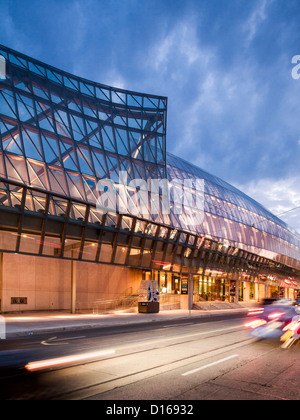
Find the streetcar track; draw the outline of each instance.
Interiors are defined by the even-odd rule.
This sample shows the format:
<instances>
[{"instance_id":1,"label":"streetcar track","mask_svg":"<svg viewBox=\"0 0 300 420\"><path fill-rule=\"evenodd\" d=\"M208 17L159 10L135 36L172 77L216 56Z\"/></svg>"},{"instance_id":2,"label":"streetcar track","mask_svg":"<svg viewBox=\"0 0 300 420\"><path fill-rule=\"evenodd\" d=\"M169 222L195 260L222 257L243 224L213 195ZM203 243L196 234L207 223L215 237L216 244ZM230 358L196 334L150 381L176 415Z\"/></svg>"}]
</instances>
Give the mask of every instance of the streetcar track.
<instances>
[{"instance_id":1,"label":"streetcar track","mask_svg":"<svg viewBox=\"0 0 300 420\"><path fill-rule=\"evenodd\" d=\"M36 378L47 379L47 375L59 370L67 372L76 367L103 363L120 359L141 354L149 353L157 350L166 349L199 341L207 340L226 335L235 334L244 330L243 326L238 325L233 327L182 335L160 339L151 342L147 341L140 343L133 343L129 345L115 348L116 351L124 351L121 353L117 353L113 356L104 358L100 360L95 359L63 366L29 373L23 369L14 376L22 377L24 381L31 378ZM184 365L190 364L193 358L201 358L201 361L209 358L214 353L224 350L228 351L229 347L245 346L253 340L248 338L205 351L200 354L198 352L188 356L174 360L170 362L157 365L135 372L131 372L125 375L102 381L77 388L76 383L67 384L68 389L63 389L65 384L61 382L55 391L50 389L46 399L53 399L74 398L74 394L90 393L89 390L96 395L96 388L111 384L116 384L112 389L120 387L117 384L125 380L144 374L156 372L163 368L166 372L184 361ZM101 390L98 395L110 390ZM139 378L130 383L140 382ZM69 389L70 385L76 387L75 389ZM3 384L7 377L0 380ZM104 351L108 349L108 346L102 349ZM24 398L23 393L19 398ZM151 346L148 348L144 347Z\"/></svg>"},{"instance_id":2,"label":"streetcar track","mask_svg":"<svg viewBox=\"0 0 300 420\"><path fill-rule=\"evenodd\" d=\"M102 351L115 350L113 351L132 350L130 353L114 354L116 355L102 359L94 359L83 361L77 363L75 362L69 365L60 366L42 369L38 373L46 374L58 370L63 370L71 369L79 365L84 366L91 364L103 362L108 360L112 360L128 356L129 355L135 355L142 354L146 352L150 352L157 349L163 349L191 343L198 341L208 340L213 338L236 333L245 329L239 326L231 332L232 327L222 330L207 331L175 337L170 337L153 341L146 341L142 343L132 343L126 346L112 348L112 346L108 346L101 349ZM23 376L28 373L24 367L19 366L17 369L14 369L14 374L10 376L8 375L0 378L0 382L11 377ZM78 349L76 353L80 354L80 351L86 351L86 346L83 346ZM150 345L155 345L157 344L164 344L158 347L144 348L141 348ZM174 340L185 339L189 337L194 337L188 340L173 342ZM241 342L250 340L247 338L246 340L242 340ZM93 352L89 346L91 353ZM33 362L32 360L27 363ZM138 349L135 352L134 349Z\"/></svg>"},{"instance_id":3,"label":"streetcar track","mask_svg":"<svg viewBox=\"0 0 300 420\"><path fill-rule=\"evenodd\" d=\"M221 333L222 329L215 330L211 331L205 331L198 333L158 340L161 344L162 342L167 341L177 340L181 338L186 338L190 336L196 337L194 339L184 341L187 343L195 341L198 339L204 339L220 335L235 333L237 328L241 328L243 330L242 326L233 327L235 331L229 331L232 327L225 329L225 332ZM21 376L27 373L24 369L24 365L19 365L16 363L11 369L10 374L8 369L4 377L0 375L0 381L12 377ZM149 344L153 344L153 342L136 343L136 340L126 347L130 348L139 347L145 346ZM76 347L76 353L79 353L81 351L87 351L87 344L83 344ZM111 350L113 346L105 346L101 349L104 351L107 350ZM66 341L71 338L66 337L62 337L57 340L60 341ZM199 324L192 324L200 326L207 325L211 323L206 322ZM70 368L76 366L76 362L73 364L63 368ZM124 350L124 347L118 347L117 348L118 344L116 344L116 350ZM98 360L92 360L91 361L87 361L83 364L93 363ZM179 343L175 343L168 345L163 346L168 347L171 345L182 344L181 340ZM28 352L30 349L27 345L23 352ZM99 349L99 345L95 343L92 347ZM135 352L137 354L143 352L139 350ZM206 334L210 334L209 336L205 337L202 336ZM28 364L29 363L35 360L27 360ZM53 337L45 341L50 341L55 337ZM217 323L221 323L225 321L217 321ZM92 350L89 344L88 350ZM84 338L83 336L76 338ZM58 370L56 369L52 368L52 370ZM212 334L213 331L216 334ZM77 337L71 337L74 339ZM39 344L44 344L45 340L44 342ZM33 351L36 348L32 348ZM46 359L47 357L46 353L45 355ZM119 355L115 357L122 356ZM183 323L183 327L185 326ZM5 371L6 369L4 365Z\"/></svg>"},{"instance_id":4,"label":"streetcar track","mask_svg":"<svg viewBox=\"0 0 300 420\"><path fill-rule=\"evenodd\" d=\"M177 342L171 342L169 341L178 339L177 337L173 337L166 342L159 341L163 346L158 347L144 348L136 349L136 345L132 345L126 348L126 350L133 350L129 353L115 354L114 356L105 358L98 360L96 359L79 363L74 363L70 365L61 366L34 372L28 372L24 370L16 373L10 377L4 377L0 378L2 383L6 380L20 378L27 379L29 374L29 379L35 377L46 376L56 371L67 371L78 366L83 366L101 363L104 363L109 360L113 361L128 356L149 353L156 350L165 349L197 341L201 341L214 338L217 336L221 336L235 333L239 330L231 331L228 330L221 333L217 331L213 334L206 336L201 336L200 333L195 337L193 333L193 339ZM50 395L48 399L62 398L90 389L126 379L141 374L166 367L168 371L174 364L179 364L182 360L189 362L192 358L204 356L224 349L244 343L243 345L247 345L249 338L243 340L223 346L199 353L194 353L181 359L177 359L169 363L165 363L139 371L130 373L117 378L113 378L106 381L102 381L98 383L89 385L64 392L58 388L56 393ZM203 334L209 334L209 330L208 332L203 332ZM150 344L147 341L144 346ZM118 351L123 350L122 346ZM22 400L22 395L20 397Z\"/></svg>"},{"instance_id":5,"label":"streetcar track","mask_svg":"<svg viewBox=\"0 0 300 420\"><path fill-rule=\"evenodd\" d=\"M169 372L176 369L182 369L192 364L199 363L204 363L221 354L227 353L231 350L241 349L248 346L252 342L258 340L248 337L245 339L237 341L198 353L193 352L193 354L173 360L168 363L163 363L117 377L82 386L76 386L76 383L62 381L57 383L56 392L53 388L36 392L30 396L22 394L17 398L21 399L25 398L28 399L33 398L37 399L46 397L47 400L62 399L80 399L91 398L129 386L133 386L146 379L149 379ZM203 337L199 336L191 340L174 343L167 342L161 347L153 347L146 349L142 349L128 353L117 354L112 357L99 360L88 361L80 364L81 366L92 364L101 364L111 360L124 358L144 353L149 353L154 351L186 344L190 342L201 341L228 334L237 334L239 330L223 332L222 334L215 334ZM60 369L53 369L29 374L33 377L47 380L47 375L52 373L57 370L66 371L76 367L75 365L61 367ZM263 352L263 355L269 353L269 350ZM248 363L248 359L242 363L244 364ZM70 386L75 388L70 390ZM108 368L104 367L104 371ZM107 389L103 389L106 385ZM39 394L41 391L43 395Z\"/></svg>"},{"instance_id":6,"label":"streetcar track","mask_svg":"<svg viewBox=\"0 0 300 420\"><path fill-rule=\"evenodd\" d=\"M166 372L173 368L171 366L177 364L183 361L189 361L179 367L181 368L190 364L191 363L190 359L197 357L205 356L207 354L208 356L202 359L201 358L201 362L205 361L211 357L211 353L220 351L228 348L229 347L243 347L248 345L249 341L252 343L253 339L248 339L233 343L206 351L200 354L199 353L184 357L173 361L168 363L164 363L159 365L135 372L130 373L122 376L104 381L94 384L79 388L75 390L70 391L59 395L63 398L66 398L78 393L93 389L93 388L130 378L131 377L153 371L158 369L165 368ZM102 394L106 392L110 392L112 389L121 388L129 385L129 384L124 384L126 385L117 386L111 389L103 391L98 392L92 395L85 396L85 398L91 398L95 395ZM110 358L112 359L129 356L127 355L121 355ZM139 379L131 383L130 384L131 385L139 382L145 379ZM143 352L150 352L156 349L148 349ZM157 373L150 376L156 376L161 373ZM177 343L174 345L180 344L184 344L182 343ZM165 346L170 347L171 345Z\"/></svg>"}]
</instances>

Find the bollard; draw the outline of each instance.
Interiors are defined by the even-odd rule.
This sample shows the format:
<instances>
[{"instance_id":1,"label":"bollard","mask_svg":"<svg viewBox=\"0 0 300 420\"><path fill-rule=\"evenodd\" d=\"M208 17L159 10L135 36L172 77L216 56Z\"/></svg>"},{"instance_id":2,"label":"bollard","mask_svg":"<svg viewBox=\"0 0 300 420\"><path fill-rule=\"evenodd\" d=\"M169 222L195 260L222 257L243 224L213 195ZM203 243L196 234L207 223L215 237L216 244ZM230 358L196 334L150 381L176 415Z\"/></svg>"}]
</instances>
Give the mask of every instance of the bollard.
<instances>
[{"instance_id":1,"label":"bollard","mask_svg":"<svg viewBox=\"0 0 300 420\"><path fill-rule=\"evenodd\" d=\"M1 339L5 340L6 338L6 325L5 320L3 316L0 316L0 341Z\"/></svg>"}]
</instances>

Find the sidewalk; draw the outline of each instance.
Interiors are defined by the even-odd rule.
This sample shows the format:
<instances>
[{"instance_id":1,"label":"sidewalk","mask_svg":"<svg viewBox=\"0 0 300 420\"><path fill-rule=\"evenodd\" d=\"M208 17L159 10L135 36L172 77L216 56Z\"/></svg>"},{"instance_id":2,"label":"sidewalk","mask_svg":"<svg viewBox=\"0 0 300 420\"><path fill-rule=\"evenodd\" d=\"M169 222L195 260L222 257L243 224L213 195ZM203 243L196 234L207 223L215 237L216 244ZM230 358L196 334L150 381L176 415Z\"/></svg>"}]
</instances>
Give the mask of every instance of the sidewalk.
<instances>
[{"instance_id":1,"label":"sidewalk","mask_svg":"<svg viewBox=\"0 0 300 420\"><path fill-rule=\"evenodd\" d=\"M160 321L180 320L185 319L189 320L197 317L209 317L217 315L221 316L230 313L240 313L245 314L249 308L241 307L237 309L203 310L171 310L161 311L156 314L143 314L118 311L98 315L94 314L70 314L66 312L38 312L15 314L4 314L3 317L5 322L6 332L6 338L18 337L32 335L40 333L52 333L65 331L105 327L126 325Z\"/></svg>"}]
</instances>

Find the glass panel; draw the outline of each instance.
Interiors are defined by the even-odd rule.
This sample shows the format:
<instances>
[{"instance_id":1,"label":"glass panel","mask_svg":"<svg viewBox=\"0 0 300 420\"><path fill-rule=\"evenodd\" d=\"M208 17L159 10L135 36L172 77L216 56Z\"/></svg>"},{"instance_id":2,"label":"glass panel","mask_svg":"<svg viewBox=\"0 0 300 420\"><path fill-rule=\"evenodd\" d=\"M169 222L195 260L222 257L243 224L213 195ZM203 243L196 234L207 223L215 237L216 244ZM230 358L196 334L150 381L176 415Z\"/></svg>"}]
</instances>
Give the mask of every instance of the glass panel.
<instances>
[{"instance_id":1,"label":"glass panel","mask_svg":"<svg viewBox=\"0 0 300 420\"><path fill-rule=\"evenodd\" d=\"M103 262L110 263L112 258L112 253L113 249L112 244L108 244L102 243L100 251L99 260L99 262Z\"/></svg>"},{"instance_id":2,"label":"glass panel","mask_svg":"<svg viewBox=\"0 0 300 420\"><path fill-rule=\"evenodd\" d=\"M66 237L68 238L65 240L64 252L64 256L65 258L78 259L80 250L81 242L80 240L70 238Z\"/></svg>"},{"instance_id":3,"label":"glass panel","mask_svg":"<svg viewBox=\"0 0 300 420\"><path fill-rule=\"evenodd\" d=\"M166 262L170 262L170 264L173 260L173 256L175 249L175 245L171 244L168 244L167 247L166 255L165 258Z\"/></svg>"},{"instance_id":4,"label":"glass panel","mask_svg":"<svg viewBox=\"0 0 300 420\"><path fill-rule=\"evenodd\" d=\"M97 253L98 245L97 243L93 241L89 241L85 240L82 257L83 260L91 261L95 261Z\"/></svg>"},{"instance_id":5,"label":"glass panel","mask_svg":"<svg viewBox=\"0 0 300 420\"><path fill-rule=\"evenodd\" d=\"M88 223L98 224L98 225L102 224L102 214L100 213L95 209L90 209L88 220Z\"/></svg>"},{"instance_id":6,"label":"glass panel","mask_svg":"<svg viewBox=\"0 0 300 420\"><path fill-rule=\"evenodd\" d=\"M120 229L127 231L131 231L132 227L133 219L128 217L122 216L121 222Z\"/></svg>"},{"instance_id":7,"label":"glass panel","mask_svg":"<svg viewBox=\"0 0 300 420\"><path fill-rule=\"evenodd\" d=\"M32 190L27 190L25 205L25 209L28 210L42 214L45 214L46 205L47 201L47 195L40 192L36 192Z\"/></svg>"},{"instance_id":8,"label":"glass panel","mask_svg":"<svg viewBox=\"0 0 300 420\"><path fill-rule=\"evenodd\" d=\"M159 238L163 239L167 239L168 233L169 229L168 231L168 228L162 227L160 227L159 234Z\"/></svg>"},{"instance_id":9,"label":"glass panel","mask_svg":"<svg viewBox=\"0 0 300 420\"><path fill-rule=\"evenodd\" d=\"M48 256L52 256L56 257L60 256L61 246L61 242L60 238L57 238L49 236L46 235L43 242L43 249L42 254Z\"/></svg>"},{"instance_id":10,"label":"glass panel","mask_svg":"<svg viewBox=\"0 0 300 420\"><path fill-rule=\"evenodd\" d=\"M153 258L154 261L159 264L162 263L163 265L164 261L163 259L164 257L165 244L162 242L158 241L157 244L154 257Z\"/></svg>"},{"instance_id":11,"label":"glass panel","mask_svg":"<svg viewBox=\"0 0 300 420\"><path fill-rule=\"evenodd\" d=\"M21 235L20 246L20 252L25 253L33 254L37 254L39 253L40 243L40 237L30 234L31 235L23 234Z\"/></svg>"},{"instance_id":12,"label":"glass panel","mask_svg":"<svg viewBox=\"0 0 300 420\"><path fill-rule=\"evenodd\" d=\"M73 203L72 204L70 210L70 218L75 220L83 222L85 220L87 207L84 205Z\"/></svg>"},{"instance_id":13,"label":"glass panel","mask_svg":"<svg viewBox=\"0 0 300 420\"><path fill-rule=\"evenodd\" d=\"M137 220L135 228L135 232L137 233L144 234L146 226L146 223L142 221Z\"/></svg>"},{"instance_id":14,"label":"glass panel","mask_svg":"<svg viewBox=\"0 0 300 420\"><path fill-rule=\"evenodd\" d=\"M117 246L117 248L114 263L117 264L125 264L127 253L127 249L129 248L122 246Z\"/></svg>"},{"instance_id":15,"label":"glass panel","mask_svg":"<svg viewBox=\"0 0 300 420\"><path fill-rule=\"evenodd\" d=\"M140 249L135 248L131 248L129 258L129 265L131 266L135 266L135 267L139 266L140 259L141 255L141 253Z\"/></svg>"},{"instance_id":16,"label":"glass panel","mask_svg":"<svg viewBox=\"0 0 300 420\"><path fill-rule=\"evenodd\" d=\"M64 218L66 218L67 214L68 202L67 200L60 199L52 197L53 198L50 198L49 210L48 213L49 215L58 216Z\"/></svg>"},{"instance_id":17,"label":"glass panel","mask_svg":"<svg viewBox=\"0 0 300 420\"><path fill-rule=\"evenodd\" d=\"M145 234L149 236L155 237L156 235L157 229L157 225L156 225L149 223L146 230Z\"/></svg>"},{"instance_id":18,"label":"glass panel","mask_svg":"<svg viewBox=\"0 0 300 420\"><path fill-rule=\"evenodd\" d=\"M145 268L149 268L152 262L152 256L154 245L154 240L146 239L145 241L143 253L142 255L142 259L141 266Z\"/></svg>"},{"instance_id":19,"label":"glass panel","mask_svg":"<svg viewBox=\"0 0 300 420\"><path fill-rule=\"evenodd\" d=\"M14 251L16 250L18 235L17 233L13 232L0 231L0 249L4 251Z\"/></svg>"}]
</instances>

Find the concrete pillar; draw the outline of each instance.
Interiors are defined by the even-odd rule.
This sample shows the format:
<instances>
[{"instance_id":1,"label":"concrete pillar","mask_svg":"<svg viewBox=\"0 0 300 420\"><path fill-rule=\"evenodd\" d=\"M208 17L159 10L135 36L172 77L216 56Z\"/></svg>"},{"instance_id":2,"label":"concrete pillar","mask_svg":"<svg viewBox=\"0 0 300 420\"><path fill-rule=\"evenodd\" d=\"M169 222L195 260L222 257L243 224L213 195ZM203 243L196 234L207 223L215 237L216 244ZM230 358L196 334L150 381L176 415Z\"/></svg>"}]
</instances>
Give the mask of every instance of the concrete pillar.
<instances>
[{"instance_id":1,"label":"concrete pillar","mask_svg":"<svg viewBox=\"0 0 300 420\"><path fill-rule=\"evenodd\" d=\"M190 312L193 308L193 291L194 287L193 276L191 273L189 276L188 293L188 308Z\"/></svg>"},{"instance_id":2,"label":"concrete pillar","mask_svg":"<svg viewBox=\"0 0 300 420\"><path fill-rule=\"evenodd\" d=\"M76 289L77 271L77 265L76 261L72 260L71 263L71 313L74 314L76 313Z\"/></svg>"},{"instance_id":3,"label":"concrete pillar","mask_svg":"<svg viewBox=\"0 0 300 420\"><path fill-rule=\"evenodd\" d=\"M240 282L238 279L236 282L235 297L235 302L238 303L239 303L239 288Z\"/></svg>"}]
</instances>

